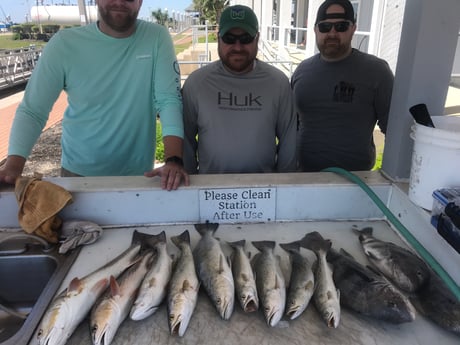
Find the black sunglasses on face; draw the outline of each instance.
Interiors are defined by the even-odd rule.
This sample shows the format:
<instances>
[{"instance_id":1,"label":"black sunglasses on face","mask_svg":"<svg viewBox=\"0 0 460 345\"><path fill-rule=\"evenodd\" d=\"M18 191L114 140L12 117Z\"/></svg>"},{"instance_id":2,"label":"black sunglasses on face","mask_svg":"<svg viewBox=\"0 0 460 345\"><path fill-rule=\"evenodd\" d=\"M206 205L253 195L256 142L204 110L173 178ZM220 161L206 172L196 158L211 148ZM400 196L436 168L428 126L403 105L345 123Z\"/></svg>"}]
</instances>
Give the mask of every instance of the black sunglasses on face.
<instances>
[{"instance_id":1,"label":"black sunglasses on face","mask_svg":"<svg viewBox=\"0 0 460 345\"><path fill-rule=\"evenodd\" d=\"M317 24L318 28L318 30L322 33L327 33L331 31L332 27L334 27L335 31L338 32L346 32L349 28L351 23L348 21L342 21L338 22L322 22Z\"/></svg>"},{"instance_id":2,"label":"black sunglasses on face","mask_svg":"<svg viewBox=\"0 0 460 345\"><path fill-rule=\"evenodd\" d=\"M222 36L221 37L222 41L226 44L234 44L238 41L243 45L249 44L253 42L255 38L255 36L251 36L250 34L246 33L239 35L235 35L230 33L226 33Z\"/></svg>"}]
</instances>

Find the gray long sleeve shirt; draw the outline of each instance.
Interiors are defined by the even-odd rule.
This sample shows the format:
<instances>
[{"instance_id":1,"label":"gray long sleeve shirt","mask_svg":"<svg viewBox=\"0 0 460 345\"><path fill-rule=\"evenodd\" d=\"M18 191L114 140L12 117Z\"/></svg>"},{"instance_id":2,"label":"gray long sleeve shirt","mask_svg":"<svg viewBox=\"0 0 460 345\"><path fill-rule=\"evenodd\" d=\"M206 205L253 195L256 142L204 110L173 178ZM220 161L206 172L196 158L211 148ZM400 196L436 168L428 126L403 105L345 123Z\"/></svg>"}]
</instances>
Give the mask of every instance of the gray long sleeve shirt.
<instances>
[{"instance_id":1,"label":"gray long sleeve shirt","mask_svg":"<svg viewBox=\"0 0 460 345\"><path fill-rule=\"evenodd\" d=\"M243 75L235 75L226 70L219 60L197 70L188 77L183 86L184 118L185 139L184 144L184 164L187 171L192 174L233 173L293 172L296 168L296 120L293 108L292 94L288 78L279 69L259 60L252 71Z\"/></svg>"}]
</instances>

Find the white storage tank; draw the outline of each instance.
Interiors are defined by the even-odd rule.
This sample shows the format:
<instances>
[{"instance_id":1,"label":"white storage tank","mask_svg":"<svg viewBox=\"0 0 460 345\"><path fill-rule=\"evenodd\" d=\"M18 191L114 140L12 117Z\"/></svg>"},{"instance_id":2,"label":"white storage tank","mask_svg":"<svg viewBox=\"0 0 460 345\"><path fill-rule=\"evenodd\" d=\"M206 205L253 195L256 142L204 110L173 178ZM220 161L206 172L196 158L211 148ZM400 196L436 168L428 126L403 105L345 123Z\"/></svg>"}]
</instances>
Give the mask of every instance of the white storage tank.
<instances>
[{"instance_id":1,"label":"white storage tank","mask_svg":"<svg viewBox=\"0 0 460 345\"><path fill-rule=\"evenodd\" d=\"M39 6L31 6L31 21L38 24L49 24L72 25L79 25L86 22L87 23L95 22L97 19L97 6L85 6L86 10L86 19L84 14L81 18L78 5L43 5Z\"/></svg>"}]
</instances>

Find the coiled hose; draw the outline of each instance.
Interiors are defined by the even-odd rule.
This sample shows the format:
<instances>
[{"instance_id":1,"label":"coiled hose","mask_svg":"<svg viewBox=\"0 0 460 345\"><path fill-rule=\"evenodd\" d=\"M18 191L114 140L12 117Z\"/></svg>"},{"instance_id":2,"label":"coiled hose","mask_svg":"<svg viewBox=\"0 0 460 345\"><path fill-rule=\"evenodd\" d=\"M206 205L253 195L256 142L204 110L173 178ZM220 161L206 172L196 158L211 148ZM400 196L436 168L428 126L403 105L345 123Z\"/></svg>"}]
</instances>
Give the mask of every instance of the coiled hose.
<instances>
[{"instance_id":1,"label":"coiled hose","mask_svg":"<svg viewBox=\"0 0 460 345\"><path fill-rule=\"evenodd\" d=\"M345 177L356 184L363 189L370 198L379 208L387 218L408 242L441 278L456 297L460 301L460 289L456 283L442 267L424 247L409 231L399 220L386 206L377 195L373 192L371 188L356 175L344 169L335 167L332 167L321 170L324 172L332 172Z\"/></svg>"}]
</instances>

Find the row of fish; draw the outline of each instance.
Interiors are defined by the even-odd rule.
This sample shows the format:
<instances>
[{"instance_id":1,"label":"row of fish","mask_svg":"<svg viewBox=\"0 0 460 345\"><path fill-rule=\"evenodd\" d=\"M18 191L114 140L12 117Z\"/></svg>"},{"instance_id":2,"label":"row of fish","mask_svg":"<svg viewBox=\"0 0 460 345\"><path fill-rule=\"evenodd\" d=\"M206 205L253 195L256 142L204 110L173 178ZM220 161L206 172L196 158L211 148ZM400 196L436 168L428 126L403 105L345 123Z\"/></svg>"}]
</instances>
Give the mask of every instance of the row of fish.
<instances>
[{"instance_id":1,"label":"row of fish","mask_svg":"<svg viewBox=\"0 0 460 345\"><path fill-rule=\"evenodd\" d=\"M245 251L245 240L228 243L233 249L232 257L225 255L220 242L214 235L219 226L215 222L194 225L201 236L193 251L190 244L190 235L188 231L170 238L180 253L174 263L166 248L166 236L164 232L157 235L151 235L134 232L131 247L103 267L81 279L73 279L66 290L56 297L49 307L43 318L35 338L40 345L64 345L81 321L90 313L90 329L93 345L110 345L118 328L128 315L133 320L142 320L153 314L166 299L169 329L172 335L184 336L197 302L199 289L203 287L222 319L227 320L233 315L235 297L245 312L257 312L260 303L267 324L273 327L285 316L292 320L300 316L312 300L328 327L337 328L340 322L340 310L342 306L369 316L395 323L409 322L415 319L414 304L422 313L443 327L460 334L460 311L459 302L446 292L447 300L438 298L433 301L431 294L436 294L434 275L422 260L411 252L391 243L377 240L373 237L371 227L357 231L363 250L374 268L365 267L343 250L337 251L332 248L332 241L323 238L318 232L310 232L297 241L279 244L289 254L291 266L289 285L285 280L280 264L280 258L275 253L276 241L255 241L251 244L259 251L252 260ZM313 262L301 254L301 247L315 252L317 260ZM438 305L443 305L442 316L434 312ZM410 295L413 305L403 292Z\"/></svg>"}]
</instances>

